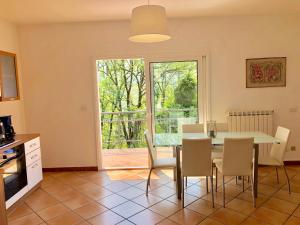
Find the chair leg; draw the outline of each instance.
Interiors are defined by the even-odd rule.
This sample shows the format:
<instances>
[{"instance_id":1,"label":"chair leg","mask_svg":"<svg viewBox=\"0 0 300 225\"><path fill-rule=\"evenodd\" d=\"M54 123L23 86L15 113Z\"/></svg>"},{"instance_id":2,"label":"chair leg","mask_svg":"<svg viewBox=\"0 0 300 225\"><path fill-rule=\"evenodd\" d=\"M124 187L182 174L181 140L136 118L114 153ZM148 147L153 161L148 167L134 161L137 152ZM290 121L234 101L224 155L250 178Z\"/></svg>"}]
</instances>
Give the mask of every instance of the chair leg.
<instances>
[{"instance_id":1,"label":"chair leg","mask_svg":"<svg viewBox=\"0 0 300 225\"><path fill-rule=\"evenodd\" d=\"M184 177L182 177L182 208L184 208Z\"/></svg>"},{"instance_id":2,"label":"chair leg","mask_svg":"<svg viewBox=\"0 0 300 225\"><path fill-rule=\"evenodd\" d=\"M242 176L242 185L243 193L245 191L244 180L244 176Z\"/></svg>"},{"instance_id":3,"label":"chair leg","mask_svg":"<svg viewBox=\"0 0 300 225\"><path fill-rule=\"evenodd\" d=\"M214 202L214 196L213 183L213 176L214 175L210 176L211 180L211 189L212 199L212 203L213 209L215 207Z\"/></svg>"},{"instance_id":4,"label":"chair leg","mask_svg":"<svg viewBox=\"0 0 300 225\"><path fill-rule=\"evenodd\" d=\"M185 177L185 187L187 187L187 182L188 184L187 180L187 177Z\"/></svg>"},{"instance_id":5,"label":"chair leg","mask_svg":"<svg viewBox=\"0 0 300 225\"><path fill-rule=\"evenodd\" d=\"M152 167L149 172L149 173L146 186L146 196L148 196L148 189L150 185L150 183L151 173L153 169Z\"/></svg>"},{"instance_id":6,"label":"chair leg","mask_svg":"<svg viewBox=\"0 0 300 225\"><path fill-rule=\"evenodd\" d=\"M215 176L216 178L215 186L215 190L217 193L217 189L218 177L218 171L217 166L215 170L216 174Z\"/></svg>"},{"instance_id":7,"label":"chair leg","mask_svg":"<svg viewBox=\"0 0 300 225\"><path fill-rule=\"evenodd\" d=\"M275 167L276 171L277 182L279 185L279 178L278 173L278 169L279 168Z\"/></svg>"},{"instance_id":8,"label":"chair leg","mask_svg":"<svg viewBox=\"0 0 300 225\"><path fill-rule=\"evenodd\" d=\"M206 176L206 187L207 193L209 193L208 186L208 176Z\"/></svg>"},{"instance_id":9,"label":"chair leg","mask_svg":"<svg viewBox=\"0 0 300 225\"><path fill-rule=\"evenodd\" d=\"M236 185L238 184L238 177L237 176L235 177Z\"/></svg>"},{"instance_id":10,"label":"chair leg","mask_svg":"<svg viewBox=\"0 0 300 225\"><path fill-rule=\"evenodd\" d=\"M287 178L288 186L289 194L291 194L290 182L289 178L285 165L283 165L284 171Z\"/></svg>"},{"instance_id":11,"label":"chair leg","mask_svg":"<svg viewBox=\"0 0 300 225\"><path fill-rule=\"evenodd\" d=\"M173 180L176 181L177 179L177 175L176 177L177 173L176 175L177 171L177 169L176 166L173 170Z\"/></svg>"},{"instance_id":12,"label":"chair leg","mask_svg":"<svg viewBox=\"0 0 300 225\"><path fill-rule=\"evenodd\" d=\"M225 183L224 174L222 177L222 182L223 194L222 192L223 198L223 206L225 209Z\"/></svg>"},{"instance_id":13,"label":"chair leg","mask_svg":"<svg viewBox=\"0 0 300 225\"><path fill-rule=\"evenodd\" d=\"M254 209L256 206L256 199L254 195L254 187L253 176L250 176L250 178L252 190L253 205Z\"/></svg>"}]
</instances>

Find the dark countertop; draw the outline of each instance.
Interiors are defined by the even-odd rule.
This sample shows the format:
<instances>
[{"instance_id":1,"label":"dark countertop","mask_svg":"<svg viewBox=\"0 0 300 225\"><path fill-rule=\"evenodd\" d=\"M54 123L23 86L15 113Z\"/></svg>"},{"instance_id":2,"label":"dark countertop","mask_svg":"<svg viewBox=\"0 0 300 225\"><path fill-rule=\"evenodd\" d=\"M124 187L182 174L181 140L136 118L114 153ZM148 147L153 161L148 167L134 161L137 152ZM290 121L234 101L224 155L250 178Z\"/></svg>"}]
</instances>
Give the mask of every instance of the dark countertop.
<instances>
[{"instance_id":1,"label":"dark countertop","mask_svg":"<svg viewBox=\"0 0 300 225\"><path fill-rule=\"evenodd\" d=\"M17 134L15 137L15 141L9 144L2 147L0 147L0 154L1 154L6 150L19 145L29 141L36 138L40 136L39 134Z\"/></svg>"}]
</instances>

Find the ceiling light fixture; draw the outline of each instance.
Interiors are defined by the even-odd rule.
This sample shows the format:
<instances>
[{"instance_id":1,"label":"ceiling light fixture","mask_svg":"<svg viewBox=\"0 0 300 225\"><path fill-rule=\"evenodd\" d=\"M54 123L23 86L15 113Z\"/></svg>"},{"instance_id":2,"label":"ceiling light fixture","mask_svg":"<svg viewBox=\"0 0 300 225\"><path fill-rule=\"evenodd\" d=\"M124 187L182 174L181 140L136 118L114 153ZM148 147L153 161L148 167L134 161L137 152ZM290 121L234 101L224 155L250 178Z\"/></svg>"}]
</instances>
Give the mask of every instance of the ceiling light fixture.
<instances>
[{"instance_id":1,"label":"ceiling light fixture","mask_svg":"<svg viewBox=\"0 0 300 225\"><path fill-rule=\"evenodd\" d=\"M136 7L132 10L131 19L131 33L129 39L130 41L135 42L147 43L160 42L168 40L171 38L168 31L166 12L165 8L159 5L150 5L148 0L148 5L144 5Z\"/></svg>"}]
</instances>

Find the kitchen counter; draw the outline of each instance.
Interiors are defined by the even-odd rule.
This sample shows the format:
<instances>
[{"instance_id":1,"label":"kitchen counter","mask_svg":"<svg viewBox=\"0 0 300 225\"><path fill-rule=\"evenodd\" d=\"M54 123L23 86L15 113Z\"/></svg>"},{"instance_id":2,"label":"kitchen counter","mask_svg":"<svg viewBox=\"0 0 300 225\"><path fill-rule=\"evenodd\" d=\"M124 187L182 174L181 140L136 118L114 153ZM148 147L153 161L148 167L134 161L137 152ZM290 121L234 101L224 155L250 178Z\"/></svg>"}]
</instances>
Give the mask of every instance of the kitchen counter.
<instances>
[{"instance_id":1,"label":"kitchen counter","mask_svg":"<svg viewBox=\"0 0 300 225\"><path fill-rule=\"evenodd\" d=\"M40 136L39 134L17 134L15 137L15 141L7 145L0 147L0 154L1 154L6 150L14 147L29 141Z\"/></svg>"}]
</instances>

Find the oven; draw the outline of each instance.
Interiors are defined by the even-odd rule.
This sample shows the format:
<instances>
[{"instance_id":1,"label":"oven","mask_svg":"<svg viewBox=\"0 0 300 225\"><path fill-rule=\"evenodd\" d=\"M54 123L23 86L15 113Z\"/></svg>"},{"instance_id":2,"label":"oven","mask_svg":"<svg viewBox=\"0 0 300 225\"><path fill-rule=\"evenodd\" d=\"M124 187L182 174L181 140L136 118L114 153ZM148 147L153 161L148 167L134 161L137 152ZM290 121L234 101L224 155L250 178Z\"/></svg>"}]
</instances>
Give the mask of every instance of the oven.
<instances>
[{"instance_id":1,"label":"oven","mask_svg":"<svg viewBox=\"0 0 300 225\"><path fill-rule=\"evenodd\" d=\"M26 187L28 182L27 183L26 161L24 144L22 144L17 146L10 149L4 151L1 156L0 161L0 167L4 172L3 176L4 180L5 199L6 201L8 200L20 191L25 187Z\"/></svg>"}]
</instances>

